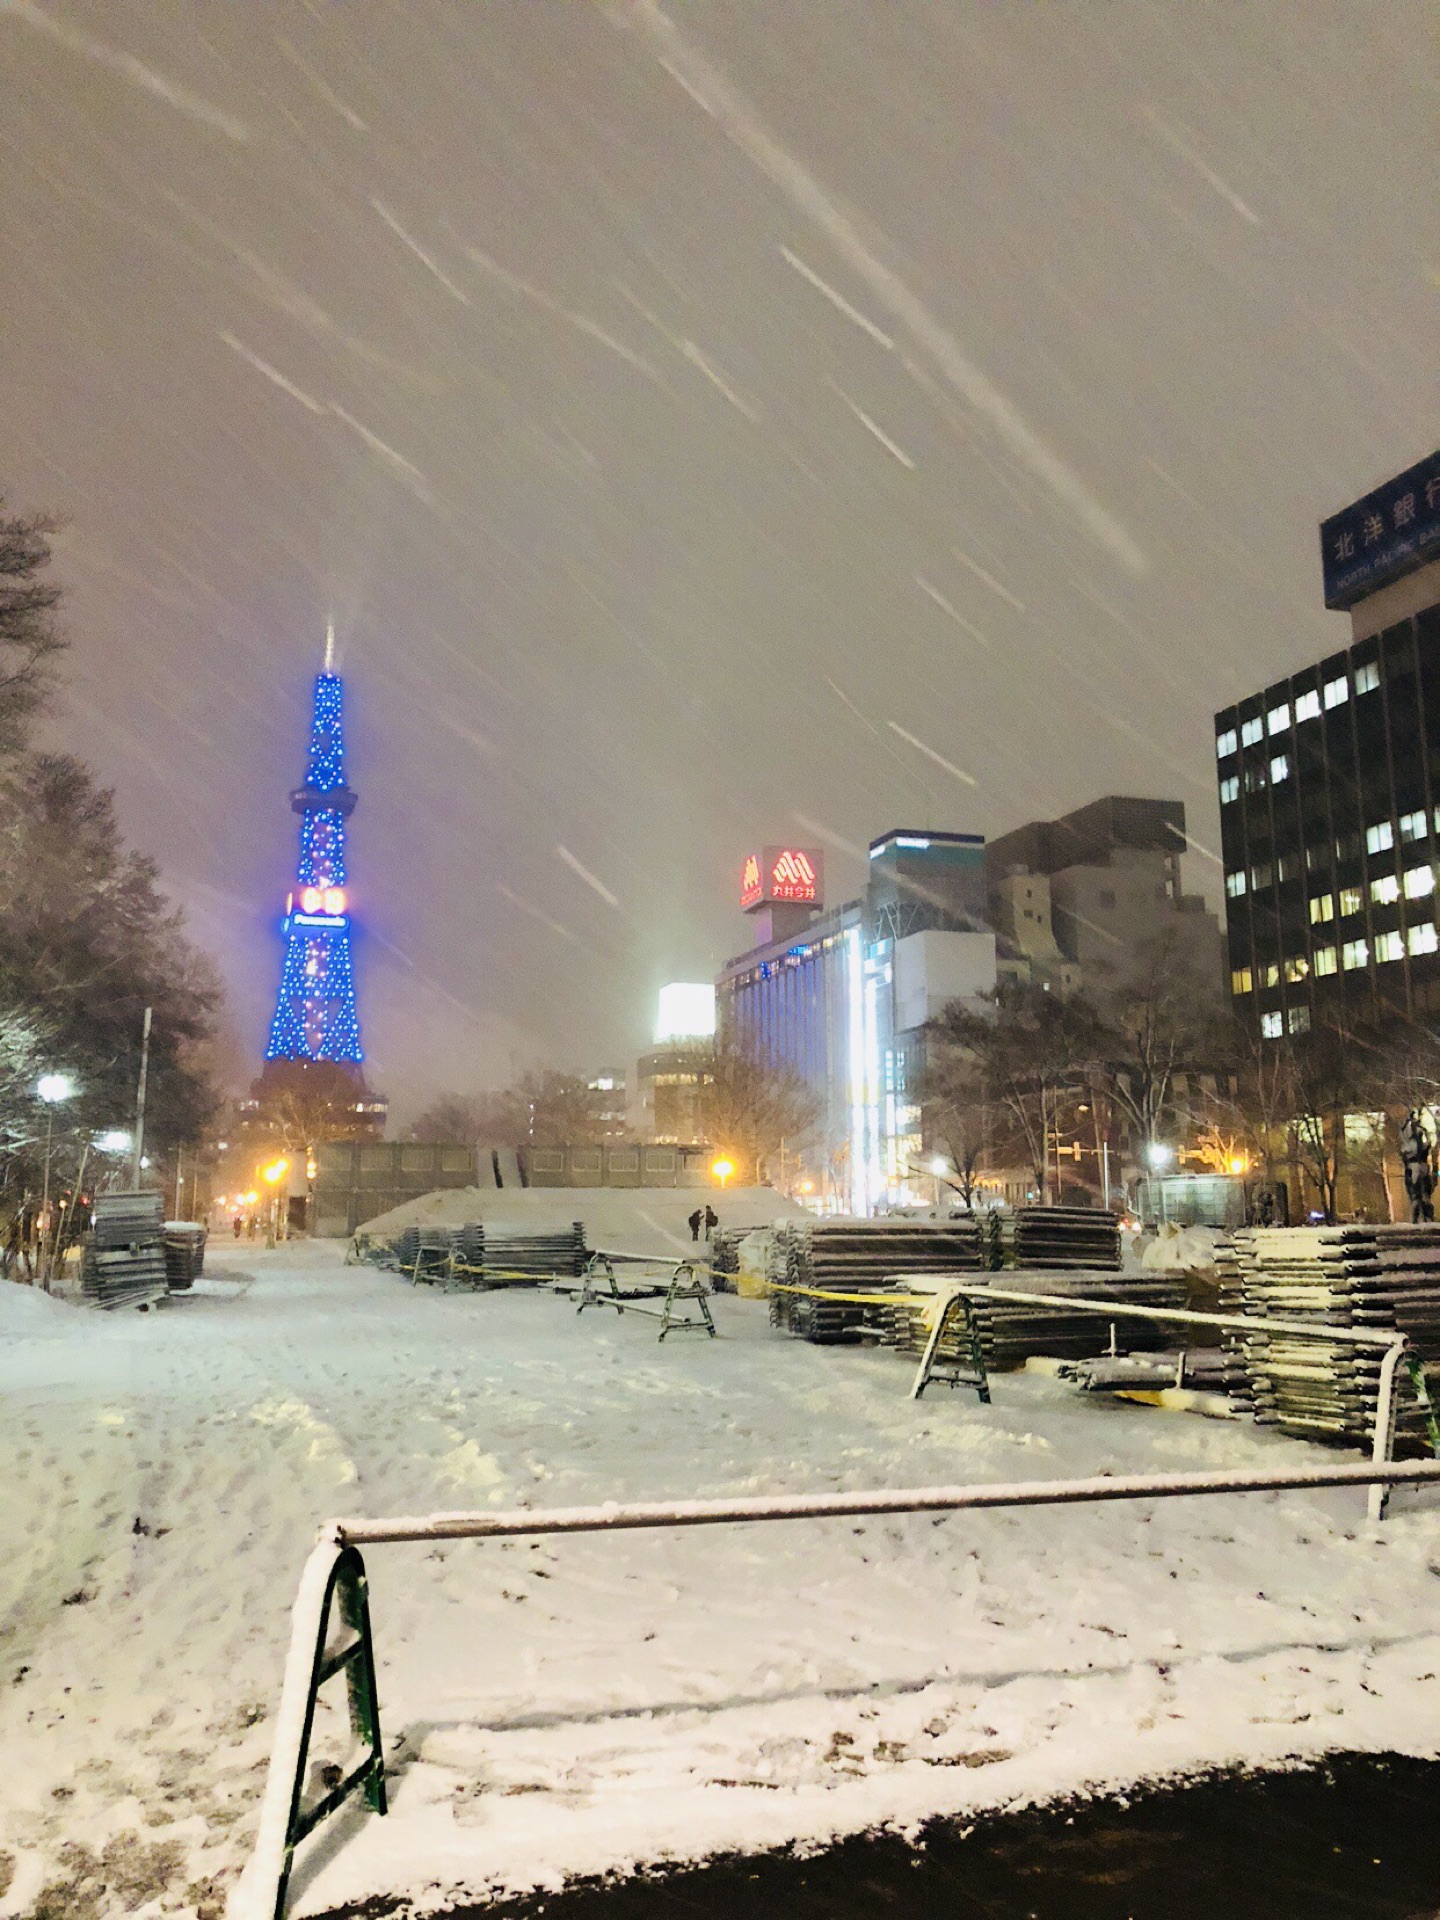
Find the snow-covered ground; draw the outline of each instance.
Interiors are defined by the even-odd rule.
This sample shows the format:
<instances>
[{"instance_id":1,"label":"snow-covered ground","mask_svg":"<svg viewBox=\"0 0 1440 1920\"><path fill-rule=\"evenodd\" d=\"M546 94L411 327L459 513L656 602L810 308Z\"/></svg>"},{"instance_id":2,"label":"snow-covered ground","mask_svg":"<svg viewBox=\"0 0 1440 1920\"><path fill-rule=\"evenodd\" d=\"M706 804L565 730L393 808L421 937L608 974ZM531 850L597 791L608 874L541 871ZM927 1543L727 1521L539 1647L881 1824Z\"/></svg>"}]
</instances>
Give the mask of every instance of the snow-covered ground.
<instances>
[{"instance_id":1,"label":"snow-covered ground","mask_svg":"<svg viewBox=\"0 0 1440 1920\"><path fill-rule=\"evenodd\" d=\"M418 1912L443 1906L446 1890L516 1889L647 1860L805 1839L1239 1759L1268 1761L1342 1748L1434 1753L1440 1745L1440 1502L1404 1492L1378 1535L1349 1491L596 1538L371 1548L368 1556L393 1804L388 1819L348 1813L301 1849L291 1910L308 1915L366 1895L411 1891ZM321 1517L474 1507L1271 1463L1315 1455L1246 1426L1095 1404L1035 1376L999 1376L990 1408L959 1392L907 1400L908 1368L892 1354L808 1348L769 1331L763 1304L719 1298L720 1339L656 1342L654 1322L586 1313L544 1293L442 1296L341 1262L338 1247L301 1245L271 1253L220 1246L202 1288L158 1311L100 1316L0 1284L0 1914L103 1920L120 1913L219 1915L254 1828L297 1575ZM343 1722L343 1686L321 1722Z\"/></svg>"}]
</instances>

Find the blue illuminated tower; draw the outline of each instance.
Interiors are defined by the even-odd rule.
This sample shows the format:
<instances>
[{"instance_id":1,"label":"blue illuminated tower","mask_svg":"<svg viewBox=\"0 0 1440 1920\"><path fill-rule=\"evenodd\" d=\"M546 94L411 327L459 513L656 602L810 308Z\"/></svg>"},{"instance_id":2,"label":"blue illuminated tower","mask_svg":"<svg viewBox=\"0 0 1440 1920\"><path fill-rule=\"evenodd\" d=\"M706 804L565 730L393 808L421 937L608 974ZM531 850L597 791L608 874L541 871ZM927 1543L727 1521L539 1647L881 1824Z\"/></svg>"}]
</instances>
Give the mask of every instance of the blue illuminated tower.
<instances>
[{"instance_id":1,"label":"blue illuminated tower","mask_svg":"<svg viewBox=\"0 0 1440 1920\"><path fill-rule=\"evenodd\" d=\"M299 854L295 889L289 896L282 928L286 942L280 989L265 1055L267 1062L330 1063L352 1073L358 1087L364 1088L359 1065L363 1058L353 978L345 860L345 826L358 798L345 779L341 677L333 671L333 631L327 640L325 667L315 681L314 709L305 782L290 795L292 809L300 816Z\"/></svg>"}]
</instances>

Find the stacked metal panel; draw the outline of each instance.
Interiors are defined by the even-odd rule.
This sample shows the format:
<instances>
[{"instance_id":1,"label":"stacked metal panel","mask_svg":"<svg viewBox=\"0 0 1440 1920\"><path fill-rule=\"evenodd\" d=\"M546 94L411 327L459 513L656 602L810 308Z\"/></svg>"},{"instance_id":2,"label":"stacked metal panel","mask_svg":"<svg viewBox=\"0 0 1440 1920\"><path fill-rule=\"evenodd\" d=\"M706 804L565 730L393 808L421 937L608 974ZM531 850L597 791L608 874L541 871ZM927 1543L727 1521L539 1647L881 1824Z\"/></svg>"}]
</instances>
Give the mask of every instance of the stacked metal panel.
<instances>
[{"instance_id":1,"label":"stacked metal panel","mask_svg":"<svg viewBox=\"0 0 1440 1920\"><path fill-rule=\"evenodd\" d=\"M751 1229L738 1229L717 1228L709 1241L712 1290L718 1293L736 1293L740 1244Z\"/></svg>"},{"instance_id":2,"label":"stacked metal panel","mask_svg":"<svg viewBox=\"0 0 1440 1920\"><path fill-rule=\"evenodd\" d=\"M164 1246L167 1281L170 1292L188 1290L202 1273L207 1231L203 1224L177 1221L164 1223Z\"/></svg>"},{"instance_id":3,"label":"stacked metal panel","mask_svg":"<svg viewBox=\"0 0 1440 1920\"><path fill-rule=\"evenodd\" d=\"M1128 1318L1120 1310L1111 1318L1091 1313L1068 1313L1064 1308L989 1298L981 1291L971 1296L971 1312L988 1369L1003 1370L1020 1367L1032 1356L1073 1359L1102 1355L1114 1349L1142 1351L1173 1344L1174 1330L1160 1323ZM996 1276L994 1284L1006 1290L1086 1300L1108 1300L1154 1308L1186 1306L1184 1277L1167 1275L1124 1276L1114 1273L1078 1274L1071 1269L1058 1272L1009 1272ZM908 1351L922 1351L931 1324L915 1309L903 1320L896 1309L896 1343Z\"/></svg>"},{"instance_id":4,"label":"stacked metal panel","mask_svg":"<svg viewBox=\"0 0 1440 1920\"><path fill-rule=\"evenodd\" d=\"M799 1293L772 1293L771 1324L814 1343L831 1343L853 1338L864 1328L894 1338L893 1311L885 1309L882 1296L895 1290L894 1276L907 1273L939 1275L978 1271L983 1263L980 1226L974 1215L952 1220L873 1219L785 1223L774 1229L767 1277L772 1286L808 1287L878 1296L876 1306L815 1299Z\"/></svg>"},{"instance_id":5,"label":"stacked metal panel","mask_svg":"<svg viewBox=\"0 0 1440 1920\"><path fill-rule=\"evenodd\" d=\"M81 1287L95 1306L106 1309L129 1305L141 1305L166 1297L168 1289L162 1196L157 1191L98 1195L94 1203L92 1229L82 1250Z\"/></svg>"},{"instance_id":6,"label":"stacked metal panel","mask_svg":"<svg viewBox=\"0 0 1440 1920\"><path fill-rule=\"evenodd\" d=\"M583 1222L575 1221L568 1230L537 1234L504 1234L477 1222L460 1225L409 1225L389 1245L390 1262L413 1281L441 1283L453 1280L479 1289L580 1275L587 1259Z\"/></svg>"},{"instance_id":7,"label":"stacked metal panel","mask_svg":"<svg viewBox=\"0 0 1440 1920\"><path fill-rule=\"evenodd\" d=\"M1408 1335L1426 1362L1440 1360L1440 1226L1422 1225L1238 1229L1219 1248L1217 1266L1223 1311ZM1251 1410L1257 1422L1306 1437L1325 1437L1351 1444L1368 1444L1374 1431L1382 1350L1256 1330L1228 1334L1231 1395ZM1426 1421L1412 1394L1401 1391L1397 1399L1396 1437L1423 1437Z\"/></svg>"},{"instance_id":8,"label":"stacked metal panel","mask_svg":"<svg viewBox=\"0 0 1440 1920\"><path fill-rule=\"evenodd\" d=\"M1059 1270L1119 1271L1121 1264L1119 1216L1104 1210L1061 1206L1037 1207L1018 1208L1002 1230L1002 1243L1007 1257L1005 1264L1023 1268Z\"/></svg>"}]
</instances>

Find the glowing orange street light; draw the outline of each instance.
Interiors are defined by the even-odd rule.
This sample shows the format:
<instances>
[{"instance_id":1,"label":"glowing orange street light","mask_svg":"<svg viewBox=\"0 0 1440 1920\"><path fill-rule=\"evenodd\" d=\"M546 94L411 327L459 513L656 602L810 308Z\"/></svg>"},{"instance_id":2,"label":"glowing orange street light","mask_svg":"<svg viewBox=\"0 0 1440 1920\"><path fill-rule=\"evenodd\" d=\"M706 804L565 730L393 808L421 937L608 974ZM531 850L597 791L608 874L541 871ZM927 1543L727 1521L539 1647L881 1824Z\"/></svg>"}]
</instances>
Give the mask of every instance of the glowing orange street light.
<instances>
[{"instance_id":1,"label":"glowing orange street light","mask_svg":"<svg viewBox=\"0 0 1440 1920\"><path fill-rule=\"evenodd\" d=\"M726 1157L719 1157L712 1164L711 1173L723 1188L728 1180L735 1173L735 1164Z\"/></svg>"},{"instance_id":2,"label":"glowing orange street light","mask_svg":"<svg viewBox=\"0 0 1440 1920\"><path fill-rule=\"evenodd\" d=\"M1234 1176L1240 1176L1247 1172L1249 1166L1248 1157L1241 1155L1231 1156L1228 1162L1228 1172Z\"/></svg>"},{"instance_id":3,"label":"glowing orange street light","mask_svg":"<svg viewBox=\"0 0 1440 1920\"><path fill-rule=\"evenodd\" d=\"M252 1190L243 1195L244 1201L247 1205L255 1205L259 1200L258 1192Z\"/></svg>"},{"instance_id":4,"label":"glowing orange street light","mask_svg":"<svg viewBox=\"0 0 1440 1920\"><path fill-rule=\"evenodd\" d=\"M282 1157L268 1165L261 1170L261 1177L267 1184L274 1185L289 1171L289 1160Z\"/></svg>"}]
</instances>

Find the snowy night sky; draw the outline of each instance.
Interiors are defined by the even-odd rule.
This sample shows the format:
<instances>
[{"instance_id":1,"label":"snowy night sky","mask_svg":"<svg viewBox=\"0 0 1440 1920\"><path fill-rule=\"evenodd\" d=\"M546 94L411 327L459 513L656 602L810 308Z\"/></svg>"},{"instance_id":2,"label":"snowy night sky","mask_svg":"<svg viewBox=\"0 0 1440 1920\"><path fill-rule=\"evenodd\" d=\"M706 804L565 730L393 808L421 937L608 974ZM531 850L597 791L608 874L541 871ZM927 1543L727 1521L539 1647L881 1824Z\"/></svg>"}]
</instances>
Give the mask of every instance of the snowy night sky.
<instances>
[{"instance_id":1,"label":"snowy night sky","mask_svg":"<svg viewBox=\"0 0 1440 1920\"><path fill-rule=\"evenodd\" d=\"M1191 813L1191 879L1215 896L1212 710L1346 641L1349 621L1322 611L1316 523L1434 444L1433 20L1422 0L1080 0L635 0L0 0L0 479L14 506L56 510L73 648L67 704L51 735L95 764L229 979L235 1034L257 1061L276 987L310 690L332 608L347 685L361 1016L374 1079L403 1112L441 1087L473 1092L535 1062L591 1070L634 1057L662 980L706 977L749 940L735 900L748 846L824 836L832 901L859 889L865 841L900 824L996 833L1113 791L1179 796Z\"/></svg>"}]
</instances>

